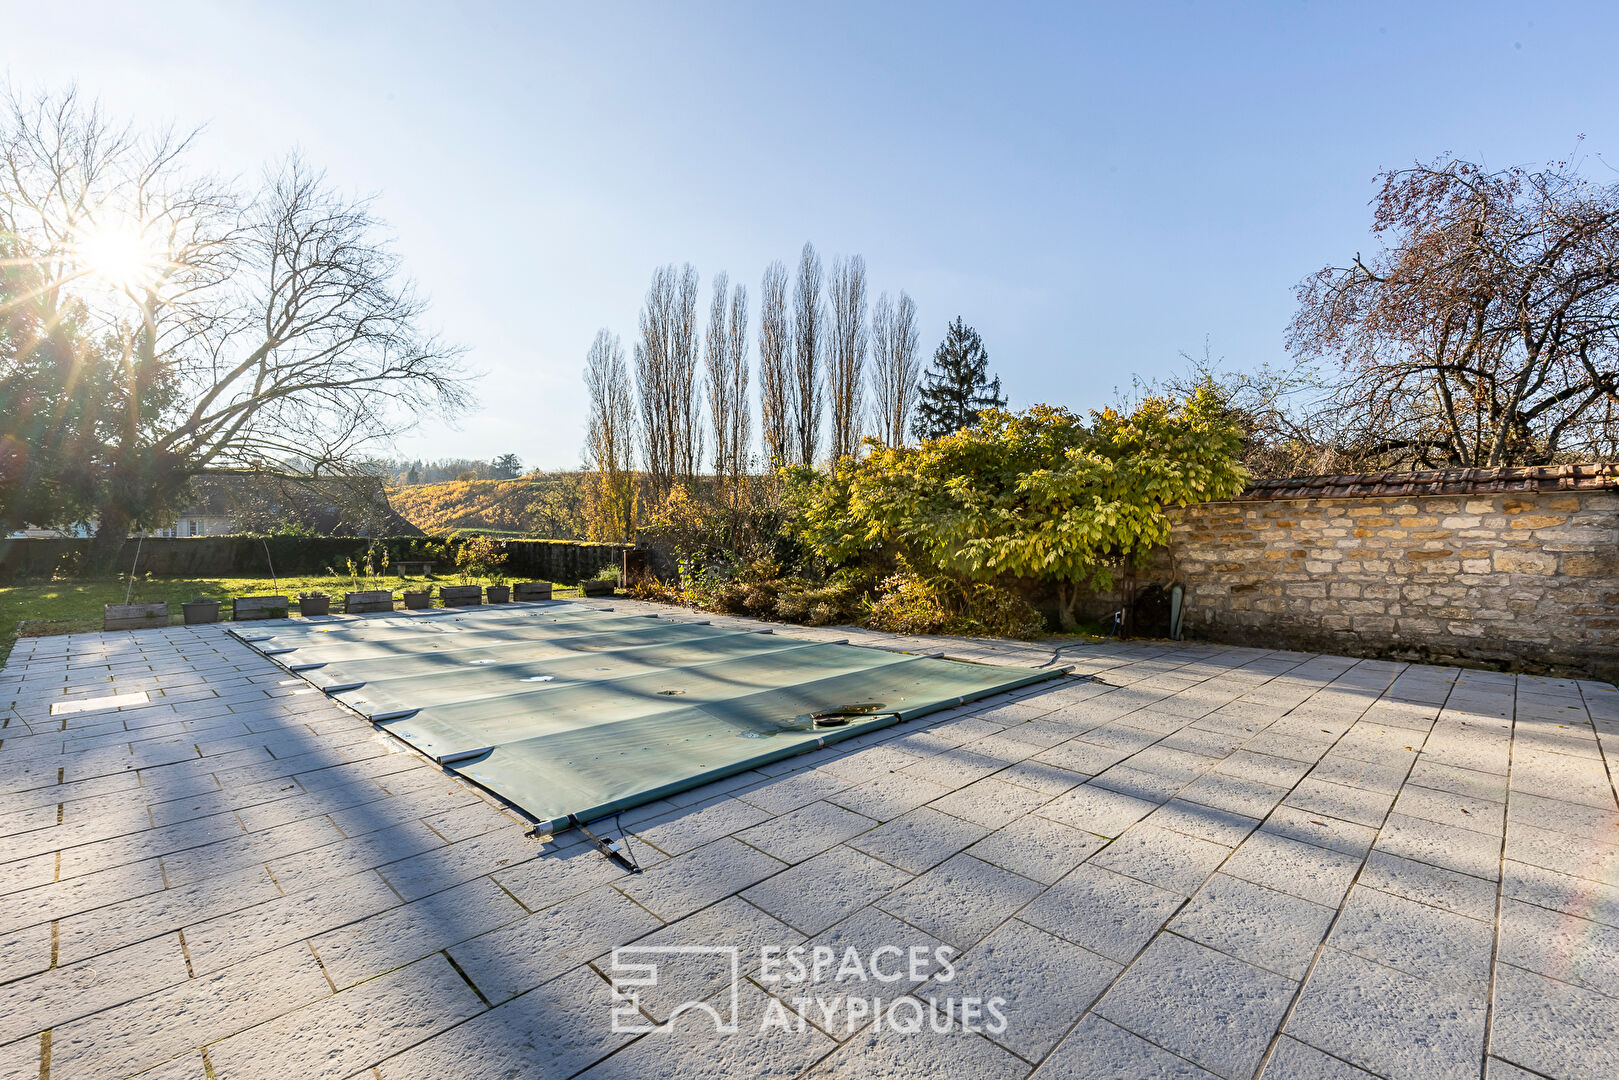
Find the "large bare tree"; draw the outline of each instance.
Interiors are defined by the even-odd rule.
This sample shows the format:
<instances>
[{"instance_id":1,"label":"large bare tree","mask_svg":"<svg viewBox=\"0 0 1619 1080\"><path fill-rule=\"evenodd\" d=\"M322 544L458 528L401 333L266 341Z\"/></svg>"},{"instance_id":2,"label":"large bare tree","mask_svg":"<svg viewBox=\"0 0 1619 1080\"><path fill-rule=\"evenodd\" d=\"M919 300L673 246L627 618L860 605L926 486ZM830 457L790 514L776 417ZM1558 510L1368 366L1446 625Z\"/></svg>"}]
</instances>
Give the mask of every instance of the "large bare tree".
<instances>
[{"instance_id":1,"label":"large bare tree","mask_svg":"<svg viewBox=\"0 0 1619 1080\"><path fill-rule=\"evenodd\" d=\"M1323 269L1303 283L1289 344L1301 358L1330 357L1344 368L1329 419L1348 453L1365 466L1491 466L1610 456L1619 451L1619 184L1597 184L1566 164L1488 171L1473 163L1443 158L1435 163L1384 173L1373 207L1373 233L1383 244L1374 255Z\"/></svg>"},{"instance_id":2,"label":"large bare tree","mask_svg":"<svg viewBox=\"0 0 1619 1080\"><path fill-rule=\"evenodd\" d=\"M201 174L189 165L191 137L120 126L72 92L6 98L0 122L0 228L13 244L13 257L36 267L47 307L80 301L89 330L107 342L116 356L119 420L110 426L97 508L97 556L110 557L133 526L164 525L194 476L225 473L317 477L362 470L378 447L426 412L457 409L470 403L459 351L422 327L427 306L403 271L367 201L343 195L296 155L274 165L250 192Z\"/></svg>"},{"instance_id":3,"label":"large bare tree","mask_svg":"<svg viewBox=\"0 0 1619 1080\"><path fill-rule=\"evenodd\" d=\"M833 460L857 454L863 436L865 373L868 345L866 265L861 255L835 260L831 285L831 318L828 328L826 377L830 410L830 451Z\"/></svg>"},{"instance_id":4,"label":"large bare tree","mask_svg":"<svg viewBox=\"0 0 1619 1080\"><path fill-rule=\"evenodd\" d=\"M701 411L697 335L698 275L689 263L677 269L673 264L656 269L639 318L640 340L635 344L634 357L642 418L643 445L651 495L659 503L676 484L690 480L697 472L702 452Z\"/></svg>"},{"instance_id":5,"label":"large bare tree","mask_svg":"<svg viewBox=\"0 0 1619 1080\"><path fill-rule=\"evenodd\" d=\"M585 377L589 400L586 453L587 464L596 473L589 526L596 539L626 543L633 539L635 523L635 489L636 405L620 339L605 328L598 331L587 353Z\"/></svg>"},{"instance_id":6,"label":"large bare tree","mask_svg":"<svg viewBox=\"0 0 1619 1080\"><path fill-rule=\"evenodd\" d=\"M721 271L714 279L709 321L705 342L706 390L714 439L714 469L717 477L735 481L745 469L749 430L747 342L747 298L745 286L738 284L728 295L729 277Z\"/></svg>"},{"instance_id":7,"label":"large bare tree","mask_svg":"<svg viewBox=\"0 0 1619 1080\"><path fill-rule=\"evenodd\" d=\"M898 447L904 444L917 398L921 367L915 302L903 290L896 305L884 291L873 308L872 326L872 409L878 436L886 446Z\"/></svg>"},{"instance_id":8,"label":"large bare tree","mask_svg":"<svg viewBox=\"0 0 1619 1080\"><path fill-rule=\"evenodd\" d=\"M761 284L759 347L760 372L759 381L762 447L767 464L774 467L788 463L792 445L788 370L792 345L792 329L787 307L788 273L781 261L773 261L765 269Z\"/></svg>"}]
</instances>

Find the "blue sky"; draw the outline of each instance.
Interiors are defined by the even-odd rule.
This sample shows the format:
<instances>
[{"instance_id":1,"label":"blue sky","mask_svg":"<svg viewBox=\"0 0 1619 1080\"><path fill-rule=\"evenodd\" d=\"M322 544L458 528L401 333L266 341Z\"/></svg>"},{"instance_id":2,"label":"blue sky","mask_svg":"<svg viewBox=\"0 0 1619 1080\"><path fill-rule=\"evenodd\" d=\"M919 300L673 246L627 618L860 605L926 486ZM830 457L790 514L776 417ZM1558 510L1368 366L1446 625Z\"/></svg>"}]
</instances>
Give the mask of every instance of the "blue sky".
<instances>
[{"instance_id":1,"label":"blue sky","mask_svg":"<svg viewBox=\"0 0 1619 1080\"><path fill-rule=\"evenodd\" d=\"M1580 148L1592 176L1611 177L1604 152L1619 164L1619 6L1531 4L633 4L124 4L5 4L0 66L21 86L72 82L133 118L208 125L200 149L207 163L242 176L295 145L347 189L375 192L410 269L434 300L434 320L483 369L483 410L454 429L431 421L399 444L409 457L520 455L530 465L576 465L584 433L583 355L598 326L631 336L647 277L658 263L691 261L707 280L721 269L756 292L763 266L813 240L824 256L863 253L875 291L907 289L917 301L927 353L957 313L980 330L1014 407L1045 400L1081 409L1107 402L1116 386L1176 370L1205 340L1234 367L1281 360L1294 284L1314 269L1368 247L1369 201L1376 171L1449 152L1497 166L1560 159Z\"/></svg>"}]
</instances>

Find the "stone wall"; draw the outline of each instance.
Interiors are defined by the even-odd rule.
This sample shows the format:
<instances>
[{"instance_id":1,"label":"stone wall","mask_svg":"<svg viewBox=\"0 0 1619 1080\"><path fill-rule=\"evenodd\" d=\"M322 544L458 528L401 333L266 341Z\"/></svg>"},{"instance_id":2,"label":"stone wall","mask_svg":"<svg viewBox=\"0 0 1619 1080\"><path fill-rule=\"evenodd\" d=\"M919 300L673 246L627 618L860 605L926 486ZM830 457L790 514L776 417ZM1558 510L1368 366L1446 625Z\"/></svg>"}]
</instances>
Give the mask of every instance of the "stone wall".
<instances>
[{"instance_id":1,"label":"stone wall","mask_svg":"<svg viewBox=\"0 0 1619 1080\"><path fill-rule=\"evenodd\" d=\"M1219 641L1437 661L1460 660L1619 679L1619 490L1601 489L1246 499L1191 507L1177 514L1167 557L1144 580L1178 580L1186 586L1185 637Z\"/></svg>"}]
</instances>

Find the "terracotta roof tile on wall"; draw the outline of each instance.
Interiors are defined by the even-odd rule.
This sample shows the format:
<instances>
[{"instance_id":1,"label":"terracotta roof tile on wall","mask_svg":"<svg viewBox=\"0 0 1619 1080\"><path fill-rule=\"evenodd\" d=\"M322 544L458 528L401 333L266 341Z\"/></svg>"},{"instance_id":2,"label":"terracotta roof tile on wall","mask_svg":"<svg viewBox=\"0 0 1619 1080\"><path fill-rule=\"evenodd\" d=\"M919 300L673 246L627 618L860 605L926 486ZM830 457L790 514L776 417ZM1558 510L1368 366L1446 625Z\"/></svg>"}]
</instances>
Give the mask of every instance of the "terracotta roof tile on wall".
<instances>
[{"instance_id":1,"label":"terracotta roof tile on wall","mask_svg":"<svg viewBox=\"0 0 1619 1080\"><path fill-rule=\"evenodd\" d=\"M1581 464L1476 468L1261 479L1253 481L1238 500L1258 500L1354 498L1376 496L1415 496L1606 489L1619 488L1619 463Z\"/></svg>"}]
</instances>

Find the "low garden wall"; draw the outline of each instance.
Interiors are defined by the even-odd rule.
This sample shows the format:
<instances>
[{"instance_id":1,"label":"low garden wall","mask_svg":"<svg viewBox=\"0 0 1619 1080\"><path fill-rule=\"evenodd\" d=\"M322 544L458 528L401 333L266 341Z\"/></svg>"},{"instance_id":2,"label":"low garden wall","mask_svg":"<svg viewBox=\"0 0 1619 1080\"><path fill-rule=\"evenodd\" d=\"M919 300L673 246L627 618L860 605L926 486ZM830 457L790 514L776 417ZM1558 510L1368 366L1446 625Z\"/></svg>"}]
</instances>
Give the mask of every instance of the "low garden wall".
<instances>
[{"instance_id":1,"label":"low garden wall","mask_svg":"<svg viewBox=\"0 0 1619 1080\"><path fill-rule=\"evenodd\" d=\"M1185 586L1184 637L1222 642L1440 662L1456 660L1619 679L1619 466L1554 467L1298 479L1258 484L1238 500L1203 504L1176 512L1168 551L1138 578L1137 589L1179 581ZM1087 605L1093 618L1117 602L1117 596L1101 596Z\"/></svg>"},{"instance_id":2,"label":"low garden wall","mask_svg":"<svg viewBox=\"0 0 1619 1080\"><path fill-rule=\"evenodd\" d=\"M243 535L182 538L144 538L139 543L138 562L136 540L126 541L113 567L120 573L135 572L156 577L269 577L271 562L277 575L346 574L346 562L362 563L373 541L367 539L294 535L253 536ZM620 562L623 545L550 540L506 540L508 576L574 584ZM21 538L0 541L0 582L70 576L88 559L91 541L84 539ZM421 557L426 544L447 553L437 559L436 574L453 574L453 551L460 539L396 538L380 541L389 551L390 562L406 557Z\"/></svg>"}]
</instances>

